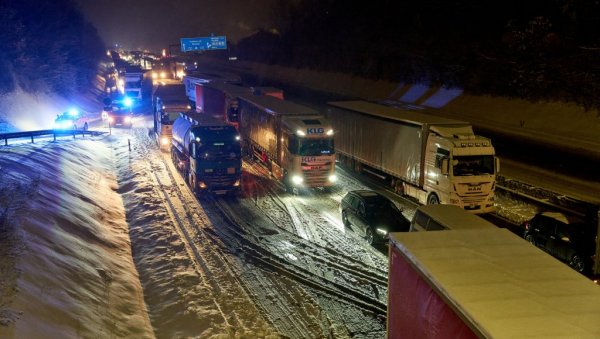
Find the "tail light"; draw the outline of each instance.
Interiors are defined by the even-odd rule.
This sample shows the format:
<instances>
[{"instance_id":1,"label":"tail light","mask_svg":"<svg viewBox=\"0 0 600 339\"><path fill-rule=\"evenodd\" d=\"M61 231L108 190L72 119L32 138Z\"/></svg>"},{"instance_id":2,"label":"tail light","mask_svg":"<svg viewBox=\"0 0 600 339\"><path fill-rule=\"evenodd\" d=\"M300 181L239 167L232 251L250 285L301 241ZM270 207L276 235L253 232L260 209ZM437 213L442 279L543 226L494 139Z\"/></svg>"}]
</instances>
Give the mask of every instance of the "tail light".
<instances>
[{"instance_id":1,"label":"tail light","mask_svg":"<svg viewBox=\"0 0 600 339\"><path fill-rule=\"evenodd\" d=\"M524 224L525 230L529 230L530 226L530 224L531 223L527 222Z\"/></svg>"}]
</instances>

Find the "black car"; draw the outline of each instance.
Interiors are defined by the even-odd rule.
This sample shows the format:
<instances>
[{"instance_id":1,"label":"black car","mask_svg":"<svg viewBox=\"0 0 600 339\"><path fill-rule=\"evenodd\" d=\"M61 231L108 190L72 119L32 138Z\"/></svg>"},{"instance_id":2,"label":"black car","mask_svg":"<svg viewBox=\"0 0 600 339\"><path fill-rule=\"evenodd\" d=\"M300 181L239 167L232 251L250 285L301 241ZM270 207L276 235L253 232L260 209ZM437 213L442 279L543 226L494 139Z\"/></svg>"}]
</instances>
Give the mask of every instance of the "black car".
<instances>
[{"instance_id":1,"label":"black car","mask_svg":"<svg viewBox=\"0 0 600 339\"><path fill-rule=\"evenodd\" d=\"M542 212L537 214L529 221L524 224L525 231L524 238L531 243L547 252L558 259L565 262L578 272L585 273L589 272L593 264L595 252L596 231L594 226L574 217L568 216L562 213L554 212Z\"/></svg>"},{"instance_id":2,"label":"black car","mask_svg":"<svg viewBox=\"0 0 600 339\"><path fill-rule=\"evenodd\" d=\"M364 236L369 244L387 242L389 232L407 232L410 226L410 222L401 212L391 200L376 192L368 190L357 190L348 192L341 202L339 207L344 225L347 227L356 226L354 230Z\"/></svg>"}]
</instances>

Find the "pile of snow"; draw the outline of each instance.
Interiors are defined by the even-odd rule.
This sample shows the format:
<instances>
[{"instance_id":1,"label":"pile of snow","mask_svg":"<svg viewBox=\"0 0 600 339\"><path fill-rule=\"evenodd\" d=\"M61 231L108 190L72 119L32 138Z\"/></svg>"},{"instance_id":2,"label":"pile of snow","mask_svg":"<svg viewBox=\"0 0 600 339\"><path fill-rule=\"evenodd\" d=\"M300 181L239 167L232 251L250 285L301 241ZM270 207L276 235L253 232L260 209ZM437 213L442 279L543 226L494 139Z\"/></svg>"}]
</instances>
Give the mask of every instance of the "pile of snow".
<instances>
[{"instance_id":1,"label":"pile of snow","mask_svg":"<svg viewBox=\"0 0 600 339\"><path fill-rule=\"evenodd\" d=\"M0 248L10 249L10 256L0 259L0 267L10 269L2 273L0 315L0 337L34 338L99 337L126 337L145 338L154 336L146 310L142 290L132 258L123 202L117 191L117 185L109 144L87 139L72 141L61 141L54 143L22 145L0 149L0 164L5 179L23 183L37 183L29 187L36 187L18 214L7 221L16 233L4 232L0 236ZM11 273L8 280L4 273Z\"/></svg>"}]
</instances>

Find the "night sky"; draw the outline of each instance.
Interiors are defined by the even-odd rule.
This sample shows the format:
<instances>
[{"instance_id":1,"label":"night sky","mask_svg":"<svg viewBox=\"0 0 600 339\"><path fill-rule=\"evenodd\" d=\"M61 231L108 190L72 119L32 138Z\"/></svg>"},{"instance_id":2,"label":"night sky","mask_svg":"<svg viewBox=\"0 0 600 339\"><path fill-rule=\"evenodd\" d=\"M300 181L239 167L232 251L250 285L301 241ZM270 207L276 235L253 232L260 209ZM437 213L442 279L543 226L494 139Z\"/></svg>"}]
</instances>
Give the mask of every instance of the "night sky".
<instances>
[{"instance_id":1,"label":"night sky","mask_svg":"<svg viewBox=\"0 0 600 339\"><path fill-rule=\"evenodd\" d=\"M236 42L240 39L252 34L261 28L268 30L272 28L272 18L277 14L273 7L277 0L124 0L76 0L80 5L86 17L97 28L100 35L108 46L113 46L118 43L122 47L126 49L148 49L154 51L159 51L163 48L168 48L168 44L178 44L180 38L189 37L217 36L225 35L229 41Z\"/></svg>"}]
</instances>

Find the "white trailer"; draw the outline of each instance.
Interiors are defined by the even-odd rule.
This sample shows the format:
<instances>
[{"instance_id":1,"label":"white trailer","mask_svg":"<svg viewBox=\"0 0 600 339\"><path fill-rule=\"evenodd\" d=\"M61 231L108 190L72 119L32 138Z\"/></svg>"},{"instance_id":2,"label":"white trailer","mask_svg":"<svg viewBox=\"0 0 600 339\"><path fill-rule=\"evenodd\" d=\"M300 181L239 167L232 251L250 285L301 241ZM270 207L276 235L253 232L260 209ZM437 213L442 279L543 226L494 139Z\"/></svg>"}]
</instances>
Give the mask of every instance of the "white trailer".
<instances>
[{"instance_id":1,"label":"white trailer","mask_svg":"<svg viewBox=\"0 0 600 339\"><path fill-rule=\"evenodd\" d=\"M490 139L475 135L471 125L467 122L443 118L417 111L411 111L363 101L346 101L342 102L330 102L329 117L334 127L336 152L341 162L357 171L366 171L386 180L396 191L417 199L422 204L453 204L475 213L486 213L494 211L494 189L499 163Z\"/></svg>"}]
</instances>

